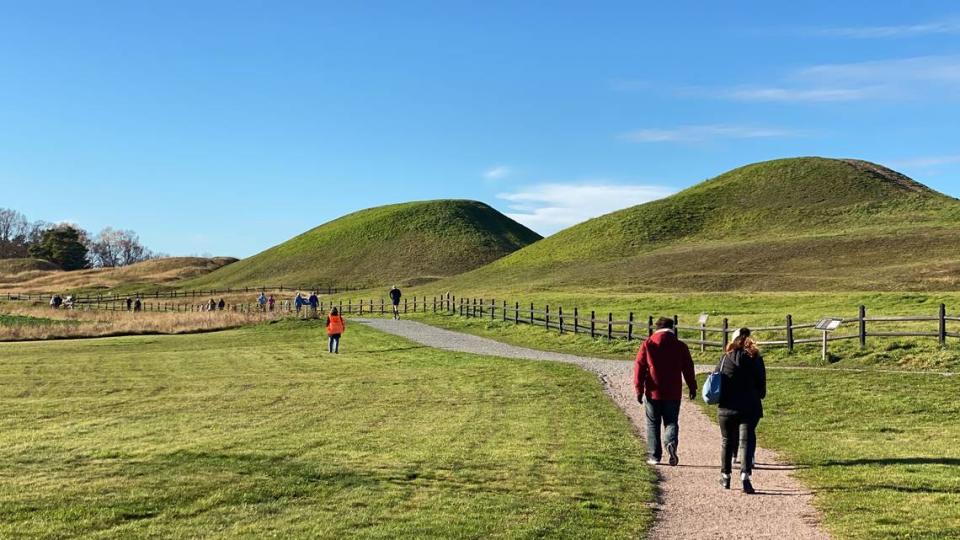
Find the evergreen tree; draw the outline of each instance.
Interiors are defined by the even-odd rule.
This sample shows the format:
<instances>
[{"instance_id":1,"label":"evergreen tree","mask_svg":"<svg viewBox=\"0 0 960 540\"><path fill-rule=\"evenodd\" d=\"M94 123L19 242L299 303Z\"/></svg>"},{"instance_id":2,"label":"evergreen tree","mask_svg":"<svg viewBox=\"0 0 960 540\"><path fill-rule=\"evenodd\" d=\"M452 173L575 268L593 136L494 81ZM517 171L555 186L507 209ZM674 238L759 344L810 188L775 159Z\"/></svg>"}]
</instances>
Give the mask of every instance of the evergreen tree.
<instances>
[{"instance_id":1,"label":"evergreen tree","mask_svg":"<svg viewBox=\"0 0 960 540\"><path fill-rule=\"evenodd\" d=\"M40 241L30 246L29 252L32 257L48 260L58 265L65 270L75 270L88 267L87 250L84 241L86 233L70 225L62 225L44 231Z\"/></svg>"}]
</instances>

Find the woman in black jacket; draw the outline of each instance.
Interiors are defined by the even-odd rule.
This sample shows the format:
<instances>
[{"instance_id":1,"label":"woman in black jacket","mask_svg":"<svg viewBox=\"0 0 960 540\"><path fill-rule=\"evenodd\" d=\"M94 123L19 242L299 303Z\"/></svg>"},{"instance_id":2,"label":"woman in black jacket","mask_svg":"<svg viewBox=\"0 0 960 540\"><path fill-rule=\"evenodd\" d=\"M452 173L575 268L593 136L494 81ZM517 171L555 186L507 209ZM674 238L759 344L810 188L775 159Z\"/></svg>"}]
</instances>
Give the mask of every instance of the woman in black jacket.
<instances>
[{"instance_id":1,"label":"woman in black jacket","mask_svg":"<svg viewBox=\"0 0 960 540\"><path fill-rule=\"evenodd\" d=\"M739 444L741 451L741 478L744 493L753 494L754 490L751 481L756 445L756 427L763 414L762 402L766 394L766 378L764 362L754 339L750 337L750 330L742 327L735 335L717 366L717 372L721 374L721 386L718 415L722 438L721 461L721 484L726 490L730 488L731 462Z\"/></svg>"}]
</instances>

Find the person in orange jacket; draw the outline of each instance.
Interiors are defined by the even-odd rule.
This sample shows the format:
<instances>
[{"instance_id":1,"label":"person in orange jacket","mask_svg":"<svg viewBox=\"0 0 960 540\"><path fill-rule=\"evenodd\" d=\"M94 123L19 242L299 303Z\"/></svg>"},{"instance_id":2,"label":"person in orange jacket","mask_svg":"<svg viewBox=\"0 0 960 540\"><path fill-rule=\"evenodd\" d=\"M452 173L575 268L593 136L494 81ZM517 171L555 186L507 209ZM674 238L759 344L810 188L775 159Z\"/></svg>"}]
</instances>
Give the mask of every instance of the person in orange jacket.
<instances>
[{"instance_id":1,"label":"person in orange jacket","mask_svg":"<svg viewBox=\"0 0 960 540\"><path fill-rule=\"evenodd\" d=\"M329 338L329 353L339 354L339 344L340 338L345 329L345 323L337 308L334 307L327 318L326 323L327 334Z\"/></svg>"}]
</instances>

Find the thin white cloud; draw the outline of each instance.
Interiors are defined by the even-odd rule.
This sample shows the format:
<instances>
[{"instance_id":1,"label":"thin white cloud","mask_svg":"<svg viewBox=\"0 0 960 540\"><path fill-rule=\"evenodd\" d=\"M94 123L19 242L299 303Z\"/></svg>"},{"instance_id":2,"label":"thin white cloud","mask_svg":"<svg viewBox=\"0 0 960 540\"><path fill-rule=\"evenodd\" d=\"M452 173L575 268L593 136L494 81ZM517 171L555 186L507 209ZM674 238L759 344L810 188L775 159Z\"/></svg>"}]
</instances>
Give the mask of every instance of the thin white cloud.
<instances>
[{"instance_id":1,"label":"thin white cloud","mask_svg":"<svg viewBox=\"0 0 960 540\"><path fill-rule=\"evenodd\" d=\"M525 187L512 192L499 193L497 197L510 203L507 215L513 219L542 234L547 235L567 227L616 210L662 198L671 194L675 191L665 186L648 185L620 184L609 182L577 182L573 183L546 183Z\"/></svg>"},{"instance_id":2,"label":"thin white cloud","mask_svg":"<svg viewBox=\"0 0 960 540\"><path fill-rule=\"evenodd\" d=\"M960 90L960 56L925 56L864 62L816 65L794 70L781 80L771 85L753 87L745 86L721 89L703 90L701 93L724 99L755 102L843 102L863 100L900 100L937 97L955 98Z\"/></svg>"},{"instance_id":3,"label":"thin white cloud","mask_svg":"<svg viewBox=\"0 0 960 540\"><path fill-rule=\"evenodd\" d=\"M619 137L632 142L647 143L672 142L690 143L719 139L736 139L775 138L797 136L802 133L788 129L739 125L715 124L708 125L688 125L665 129L654 128L638 129L623 134Z\"/></svg>"},{"instance_id":4,"label":"thin white cloud","mask_svg":"<svg viewBox=\"0 0 960 540\"><path fill-rule=\"evenodd\" d=\"M503 179L509 176L512 171L510 167L502 165L498 165L487 170L483 173L483 177L489 180L498 180Z\"/></svg>"},{"instance_id":5,"label":"thin white cloud","mask_svg":"<svg viewBox=\"0 0 960 540\"><path fill-rule=\"evenodd\" d=\"M912 168L926 168L947 165L960 164L960 154L955 155L947 155L919 157L893 161L889 162L892 167Z\"/></svg>"},{"instance_id":6,"label":"thin white cloud","mask_svg":"<svg viewBox=\"0 0 960 540\"><path fill-rule=\"evenodd\" d=\"M827 102L850 101L862 99L869 95L868 89L862 88L804 88L766 87L744 87L730 90L726 92L726 97L739 101L796 102Z\"/></svg>"},{"instance_id":7,"label":"thin white cloud","mask_svg":"<svg viewBox=\"0 0 960 540\"><path fill-rule=\"evenodd\" d=\"M817 29L813 33L817 35L848 38L867 39L911 37L929 35L956 34L960 33L960 21L954 19L916 24L879 26L843 27Z\"/></svg>"}]
</instances>

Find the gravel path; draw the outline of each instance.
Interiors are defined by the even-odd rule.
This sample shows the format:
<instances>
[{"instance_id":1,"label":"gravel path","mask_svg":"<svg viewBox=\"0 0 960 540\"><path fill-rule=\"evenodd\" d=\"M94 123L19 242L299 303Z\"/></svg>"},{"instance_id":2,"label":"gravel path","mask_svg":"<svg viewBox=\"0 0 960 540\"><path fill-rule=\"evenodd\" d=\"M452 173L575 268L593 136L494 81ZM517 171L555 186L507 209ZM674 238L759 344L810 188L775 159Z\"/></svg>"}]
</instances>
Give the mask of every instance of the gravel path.
<instances>
[{"instance_id":1,"label":"gravel path","mask_svg":"<svg viewBox=\"0 0 960 540\"><path fill-rule=\"evenodd\" d=\"M817 539L830 537L818 526L819 517L812 505L812 494L791 476L792 467L779 460L774 452L757 448L757 467L753 476L758 495L748 496L737 490L723 491L717 483L719 475L719 429L696 405L684 400L680 417L680 466L657 466L660 496L656 506L656 522L651 533L653 539L693 538L739 538ZM355 319L369 326L434 348L508 358L571 363L598 375L606 392L631 420L638 434L643 435L645 422L642 407L637 404L632 386L632 362L589 358L512 346L489 339L442 329L412 321L383 319Z\"/></svg>"}]
</instances>

